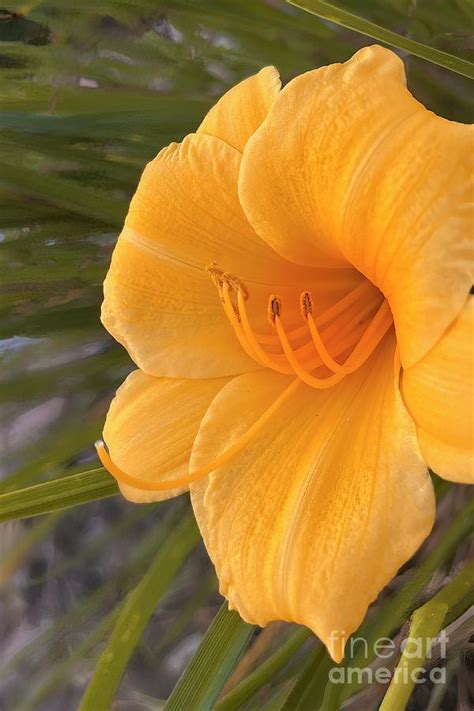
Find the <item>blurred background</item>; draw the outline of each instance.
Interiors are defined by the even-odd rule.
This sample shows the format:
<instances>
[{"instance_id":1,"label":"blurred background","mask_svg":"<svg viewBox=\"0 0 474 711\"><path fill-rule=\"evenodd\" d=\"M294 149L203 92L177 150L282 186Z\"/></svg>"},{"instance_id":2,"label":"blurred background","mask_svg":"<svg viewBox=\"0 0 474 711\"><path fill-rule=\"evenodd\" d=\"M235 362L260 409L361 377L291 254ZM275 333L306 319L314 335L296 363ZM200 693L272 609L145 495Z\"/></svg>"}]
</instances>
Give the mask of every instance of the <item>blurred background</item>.
<instances>
[{"instance_id":1,"label":"blurred background","mask_svg":"<svg viewBox=\"0 0 474 711\"><path fill-rule=\"evenodd\" d=\"M98 467L93 448L115 389L133 367L125 351L110 338L99 322L101 286L128 204L145 163L165 145L194 130L212 103L230 86L268 64L276 64L285 82L300 72L335 61L343 61L372 39L277 0L168 1L136 0L33 0L0 7L0 488L2 494ZM190 517L187 497L157 505L135 506L114 495L115 488L105 486L98 500L38 517L14 519L0 525L0 711L71 711L77 707L125 597L155 563L160 546L179 529L181 538L175 544L176 572L160 567L163 591L121 681L114 704L115 709L160 709L221 604L214 574ZM472 0L347 0L336 5L399 34L465 59L474 43L468 32L474 18ZM405 57L409 86L417 98L438 114L459 121L473 120L468 79L413 56ZM452 682L437 701L429 684L416 690L410 709L460 708L467 698L465 668L459 663L450 670ZM273 625L250 647L231 684L274 650L292 633L291 625ZM420 561L435 547L467 497L464 488L445 486L437 530L420 554ZM291 666L243 707L252 709L270 702L297 673ZM362 699L360 709L377 708L380 693ZM468 555L468 543L460 542L451 565ZM298 664L314 647L311 639L299 649ZM431 579L432 590L443 581L443 572ZM394 591L403 581L403 573L393 584Z\"/></svg>"}]
</instances>

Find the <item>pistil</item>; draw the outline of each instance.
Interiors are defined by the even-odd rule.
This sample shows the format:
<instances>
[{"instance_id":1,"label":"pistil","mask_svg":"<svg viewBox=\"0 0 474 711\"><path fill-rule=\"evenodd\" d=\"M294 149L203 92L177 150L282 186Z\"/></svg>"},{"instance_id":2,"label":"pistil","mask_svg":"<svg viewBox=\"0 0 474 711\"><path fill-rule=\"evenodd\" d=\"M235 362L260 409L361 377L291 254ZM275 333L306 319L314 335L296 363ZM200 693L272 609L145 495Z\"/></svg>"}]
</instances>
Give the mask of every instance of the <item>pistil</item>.
<instances>
[{"instance_id":1,"label":"pistil","mask_svg":"<svg viewBox=\"0 0 474 711\"><path fill-rule=\"evenodd\" d=\"M297 388L300 382L295 380L287 387L283 391L252 425L227 449L211 461L187 474L173 479L152 480L134 476L125 472L114 463L104 442L100 440L95 443L96 450L103 466L118 482L141 490L158 491L167 491L178 488L186 487L202 478L222 466L230 462L258 433L292 394ZM155 477L166 476L167 470L163 472L156 472Z\"/></svg>"}]
</instances>

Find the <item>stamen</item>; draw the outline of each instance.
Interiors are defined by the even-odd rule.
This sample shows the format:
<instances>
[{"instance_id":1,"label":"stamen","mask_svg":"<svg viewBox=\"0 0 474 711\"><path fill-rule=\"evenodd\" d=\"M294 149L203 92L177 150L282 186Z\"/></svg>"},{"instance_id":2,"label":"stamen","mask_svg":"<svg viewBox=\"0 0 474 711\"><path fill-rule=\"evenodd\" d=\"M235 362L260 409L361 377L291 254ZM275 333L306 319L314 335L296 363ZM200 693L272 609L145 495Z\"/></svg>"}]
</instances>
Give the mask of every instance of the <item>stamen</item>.
<instances>
[{"instance_id":1,"label":"stamen","mask_svg":"<svg viewBox=\"0 0 474 711\"><path fill-rule=\"evenodd\" d=\"M240 316L239 323L235 327L237 336L247 353L253 352L256 359L263 365L274 369L281 373L288 374L294 373L294 368L288 364L288 360L284 355L270 354L263 350L257 340L250 323L246 309L244 297L237 293L238 309ZM324 332L328 337L328 343L334 336L339 339L335 345L337 355L344 353L360 337L359 333L353 331L354 322L348 322L342 313ZM295 350L295 357L302 358L301 365L312 370L324 364L318 354L308 359L308 348L310 342ZM271 323L281 309L281 299L277 296L271 296L269 300L268 311ZM374 303L366 305L363 315L374 308ZM230 298L227 292L224 284L224 301ZM359 311L356 311L356 321L360 321Z\"/></svg>"},{"instance_id":2,"label":"stamen","mask_svg":"<svg viewBox=\"0 0 474 711\"><path fill-rule=\"evenodd\" d=\"M221 288L219 290L224 307L225 312L233 326L236 323L237 327L240 322L240 316L238 308L232 301L230 294L230 287L228 282L224 281Z\"/></svg>"},{"instance_id":3,"label":"stamen","mask_svg":"<svg viewBox=\"0 0 474 711\"><path fill-rule=\"evenodd\" d=\"M265 412L250 426L248 430L225 451L210 462L185 476L161 481L153 481L132 476L122 471L112 460L103 441L99 440L95 445L100 460L105 469L119 482L141 490L156 491L165 491L183 487L200 479L227 463L247 445L264 425L270 420L278 409L293 393L299 387L299 382L295 380L279 395Z\"/></svg>"},{"instance_id":4,"label":"stamen","mask_svg":"<svg viewBox=\"0 0 474 711\"><path fill-rule=\"evenodd\" d=\"M326 325L345 311L350 306L358 300L366 291L370 289L372 285L366 279L335 304L324 311L316 317L316 323L320 326ZM279 340L277 336L255 332L255 337L258 342L262 344L273 345L279 345ZM301 338L306 334L306 327L303 325L288 331L287 335L290 340ZM300 308L304 309L302 303ZM308 294L310 292L303 292Z\"/></svg>"},{"instance_id":5,"label":"stamen","mask_svg":"<svg viewBox=\"0 0 474 711\"><path fill-rule=\"evenodd\" d=\"M330 354L325 346L320 332L311 313L309 311L306 316L309 328L316 350L324 364L331 370L336 373L338 372L348 374L354 372L368 359L380 342L392 324L392 317L388 303L384 300L353 352L346 360L343 364L338 363Z\"/></svg>"},{"instance_id":6,"label":"stamen","mask_svg":"<svg viewBox=\"0 0 474 711\"><path fill-rule=\"evenodd\" d=\"M371 286L370 282L365 280L335 304L316 317L316 323L320 326L325 325L344 312L347 308L358 300ZM262 344L273 345L279 345L279 340L277 336L255 332L255 337L258 342ZM303 325L288 331L287 335L290 340L302 338L306 333L306 327ZM303 310L303 305L300 306Z\"/></svg>"},{"instance_id":7,"label":"stamen","mask_svg":"<svg viewBox=\"0 0 474 711\"><path fill-rule=\"evenodd\" d=\"M392 317L388 303L384 300L372 321L352 353L343 365L337 363L326 350L310 312L306 312L308 323L315 329L311 331L318 353L326 366L334 370L334 374L323 379L312 376L297 359L284 330L280 317L275 317L275 326L284 352L295 372L302 381L316 389L326 389L335 385L342 380L345 376L358 370L372 354L392 324ZM328 365L329 361L335 365L337 370ZM322 345L322 351L317 347Z\"/></svg>"},{"instance_id":8,"label":"stamen","mask_svg":"<svg viewBox=\"0 0 474 711\"><path fill-rule=\"evenodd\" d=\"M269 354L261 348L261 343L270 343L276 345L280 342L275 337L257 335L253 330L249 320L246 308L244 295L238 291L237 295L239 318L243 330L242 337L244 337L248 345L257 355L257 360L265 366L273 368L279 372L286 374L292 374L292 370L285 361L281 355L275 354ZM269 298L267 314L270 323L273 323L274 314L273 310L278 308L277 302L281 304L281 298L275 295ZM303 336L306 331L304 326L302 331L300 327L298 330ZM307 350L306 346L302 346L297 352ZM272 299L276 300L272 307Z\"/></svg>"},{"instance_id":9,"label":"stamen","mask_svg":"<svg viewBox=\"0 0 474 711\"><path fill-rule=\"evenodd\" d=\"M321 314L316 317L316 323L320 326L327 324L346 310L352 304L356 302L371 285L367 280L365 280L332 306ZM205 267L206 271L210 274L213 281L218 290L222 301L222 287L225 282L229 283L233 290L237 292L241 289L244 295L244 300L248 300L248 290L245 284L238 277L231 273L224 271L217 263L213 262ZM257 332L252 332L255 338L261 345L279 345L279 340L277 336L272 334L264 334ZM298 340L307 334L307 326L304 324L288 331L287 335L290 340ZM238 310L233 305L233 309L238 319L240 319Z\"/></svg>"},{"instance_id":10,"label":"stamen","mask_svg":"<svg viewBox=\"0 0 474 711\"><path fill-rule=\"evenodd\" d=\"M249 296L247 289L238 277L221 269L215 263L206 267L217 286L224 308L239 341L246 353L260 364L283 374L296 374L303 382L317 389L326 389L338 383L347 375L357 370L372 354L393 323L392 316L387 301L380 302L380 292L367 294L374 286L366 279L335 304L318 315L313 315L314 304L311 292L305 290L300 297L300 305L305 324L286 332L281 319L282 301L276 294L270 297L268 303L268 318L276 330L276 335L260 334L252 329L245 303ZM292 345L291 339L303 337L309 328L311 340L298 347ZM333 373L324 377L315 377L311 372L325 365ZM280 345L284 353L270 353L262 348L262 344ZM342 364L335 359L348 353L353 348ZM232 292L236 292L237 304L233 301Z\"/></svg>"},{"instance_id":11,"label":"stamen","mask_svg":"<svg viewBox=\"0 0 474 711\"><path fill-rule=\"evenodd\" d=\"M243 294L239 291L237 294L238 306L240 317L240 322L243 333L241 334L247 345L256 355L256 359L263 365L283 374L292 374L292 369L286 364L279 363L276 357L264 351L256 339L249 321L245 307ZM269 306L268 313L271 318L273 308L278 309L279 297L271 297L275 302L275 306ZM224 286L224 298L226 298L225 285Z\"/></svg>"},{"instance_id":12,"label":"stamen","mask_svg":"<svg viewBox=\"0 0 474 711\"><path fill-rule=\"evenodd\" d=\"M224 306L224 310L233 328L237 338L240 344L249 357L254 360L260 362L258 355L247 341L244 335L240 322L240 315L232 303L230 296L228 283L224 282L223 286L219 291Z\"/></svg>"},{"instance_id":13,"label":"stamen","mask_svg":"<svg viewBox=\"0 0 474 711\"><path fill-rule=\"evenodd\" d=\"M322 326L330 322L345 311L350 306L356 302L366 291L372 289L372 284L367 280L365 280L332 306L324 311L320 316L316 318L318 326Z\"/></svg>"},{"instance_id":14,"label":"stamen","mask_svg":"<svg viewBox=\"0 0 474 711\"><path fill-rule=\"evenodd\" d=\"M297 359L284 330L280 317L277 315L275 318L275 325L279 339L285 354L296 375L305 383L316 389L326 389L334 386L345 377L344 373L334 374L325 378L318 378L307 372L303 366Z\"/></svg>"}]
</instances>

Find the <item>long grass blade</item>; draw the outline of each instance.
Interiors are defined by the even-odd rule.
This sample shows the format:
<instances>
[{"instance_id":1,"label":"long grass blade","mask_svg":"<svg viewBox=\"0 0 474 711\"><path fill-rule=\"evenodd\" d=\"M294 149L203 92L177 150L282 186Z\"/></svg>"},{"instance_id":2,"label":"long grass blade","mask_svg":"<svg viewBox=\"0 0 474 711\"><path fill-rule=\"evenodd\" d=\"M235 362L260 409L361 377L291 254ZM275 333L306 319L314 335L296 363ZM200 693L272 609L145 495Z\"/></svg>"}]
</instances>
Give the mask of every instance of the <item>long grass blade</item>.
<instances>
[{"instance_id":1,"label":"long grass blade","mask_svg":"<svg viewBox=\"0 0 474 711\"><path fill-rule=\"evenodd\" d=\"M78 711L93 711L110 708L116 691L130 659L154 610L160 599L170 586L184 561L199 539L199 533L193 515L189 514L174 530L158 552L144 578L128 596L122 608L107 644L100 657L95 671L79 707Z\"/></svg>"},{"instance_id":2,"label":"long grass blade","mask_svg":"<svg viewBox=\"0 0 474 711\"><path fill-rule=\"evenodd\" d=\"M430 600L412 614L410 628L408 634L408 640L392 678L391 683L380 707L380 711L403 711L407 704L415 683L415 671L424 665L425 660L430 651L432 641L440 632L448 612L453 607L463 598L474 590L474 564L468 564L454 579Z\"/></svg>"},{"instance_id":3,"label":"long grass blade","mask_svg":"<svg viewBox=\"0 0 474 711\"><path fill-rule=\"evenodd\" d=\"M323 695L328 673L332 665L332 661L324 647L320 644L312 653L309 657L307 662L298 676L294 685L290 693L281 707L282 711L313 711L319 707Z\"/></svg>"},{"instance_id":4,"label":"long grass blade","mask_svg":"<svg viewBox=\"0 0 474 711\"><path fill-rule=\"evenodd\" d=\"M102 467L46 482L8 493L0 496L0 521L4 521L35 516L82 504L118 494L118 487L116 482Z\"/></svg>"},{"instance_id":5,"label":"long grass blade","mask_svg":"<svg viewBox=\"0 0 474 711\"><path fill-rule=\"evenodd\" d=\"M42 200L67 211L103 222L109 225L121 228L127 205L127 199L118 200L103 191L83 186L70 180L53 175L39 174L31 170L1 162L0 167L0 181L8 187L25 196Z\"/></svg>"},{"instance_id":6,"label":"long grass blade","mask_svg":"<svg viewBox=\"0 0 474 711\"><path fill-rule=\"evenodd\" d=\"M254 627L242 621L237 612L228 610L227 603L224 603L213 621L193 658L180 679L164 707L165 711L205 711L214 707L215 702L222 690L237 662L250 640Z\"/></svg>"},{"instance_id":7,"label":"long grass blade","mask_svg":"<svg viewBox=\"0 0 474 711\"><path fill-rule=\"evenodd\" d=\"M323 0L287 0L288 3L314 15L370 37L389 45L408 52L413 55L450 70L469 78L474 78L474 64L468 61L414 40L387 29L372 22Z\"/></svg>"},{"instance_id":8,"label":"long grass blade","mask_svg":"<svg viewBox=\"0 0 474 711\"><path fill-rule=\"evenodd\" d=\"M238 708L245 702L260 688L274 677L288 662L292 657L312 635L311 631L304 627L300 627L289 637L285 643L253 672L238 684L216 704L216 711L233 711Z\"/></svg>"}]
</instances>

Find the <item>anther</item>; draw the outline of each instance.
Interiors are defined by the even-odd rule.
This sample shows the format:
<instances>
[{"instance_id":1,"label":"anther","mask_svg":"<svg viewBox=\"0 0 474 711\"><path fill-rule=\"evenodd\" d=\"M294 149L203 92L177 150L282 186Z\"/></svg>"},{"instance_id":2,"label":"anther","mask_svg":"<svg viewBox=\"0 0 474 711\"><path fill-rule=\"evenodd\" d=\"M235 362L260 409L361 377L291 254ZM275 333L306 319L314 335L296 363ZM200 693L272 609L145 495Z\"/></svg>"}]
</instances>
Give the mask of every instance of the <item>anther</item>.
<instances>
[{"instance_id":1,"label":"anther","mask_svg":"<svg viewBox=\"0 0 474 711\"><path fill-rule=\"evenodd\" d=\"M233 290L237 292L241 292L246 301L248 297L248 291L245 285L238 277L231 273L225 272L223 275L223 280L229 284Z\"/></svg>"},{"instance_id":2,"label":"anther","mask_svg":"<svg viewBox=\"0 0 474 711\"><path fill-rule=\"evenodd\" d=\"M281 315L281 299L278 295L273 295L269 297L268 308L268 318L271 324L274 325L276 317Z\"/></svg>"},{"instance_id":3,"label":"anther","mask_svg":"<svg viewBox=\"0 0 474 711\"><path fill-rule=\"evenodd\" d=\"M300 303L301 311L303 318L307 318L308 314L312 314L313 308L313 302L311 292L306 291L301 294L300 299Z\"/></svg>"},{"instance_id":4,"label":"anther","mask_svg":"<svg viewBox=\"0 0 474 711\"><path fill-rule=\"evenodd\" d=\"M206 267L217 288L226 314L244 351L259 364L284 374L296 374L300 380L317 389L325 389L337 384L343 378L356 370L369 358L392 324L391 312L387 303L379 305L376 315L372 317L368 327L364 327L369 316L377 307L377 299L366 294L372 287L368 281L364 281L322 313L313 315L314 305L311 291L303 291L300 296L300 308L305 324L286 332L281 320L282 300L278 295L270 295L267 312L269 322L276 331L274 335L258 333L252 328L247 311L246 301L249 295L247 288L239 278L231 273L225 272L214 262ZM333 373L329 376L317 377L310 373L323 365ZM274 347L279 345L283 352L269 352L261 347L264 344ZM297 341L307 333L309 328L310 341L298 346ZM341 364L335 359L345 354L351 348L351 352Z\"/></svg>"},{"instance_id":5,"label":"anther","mask_svg":"<svg viewBox=\"0 0 474 711\"><path fill-rule=\"evenodd\" d=\"M210 275L215 285L218 289L222 287L224 280L224 272L217 264L213 262L206 266L205 269Z\"/></svg>"}]
</instances>

